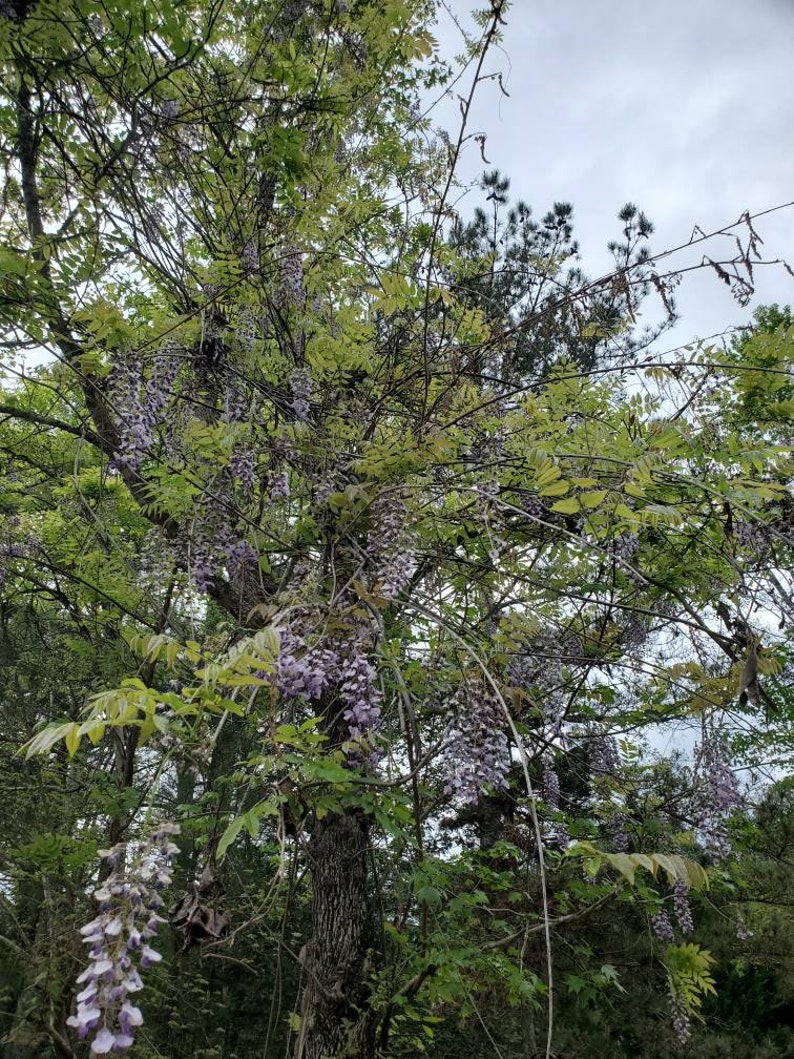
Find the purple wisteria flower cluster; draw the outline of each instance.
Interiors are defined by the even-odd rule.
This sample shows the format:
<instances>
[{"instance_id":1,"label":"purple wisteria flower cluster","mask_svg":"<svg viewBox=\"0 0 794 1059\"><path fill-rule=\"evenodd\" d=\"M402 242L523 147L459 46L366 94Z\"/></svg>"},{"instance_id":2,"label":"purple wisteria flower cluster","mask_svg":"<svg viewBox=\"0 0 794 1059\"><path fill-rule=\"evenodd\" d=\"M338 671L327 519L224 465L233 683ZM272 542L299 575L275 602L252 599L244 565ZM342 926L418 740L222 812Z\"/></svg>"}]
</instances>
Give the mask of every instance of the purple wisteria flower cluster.
<instances>
[{"instance_id":1,"label":"purple wisteria flower cluster","mask_svg":"<svg viewBox=\"0 0 794 1059\"><path fill-rule=\"evenodd\" d=\"M574 631L557 632L551 631L528 638L523 646L511 659L508 665L508 678L513 686L526 690L533 689L544 701L544 713L559 712L559 706L551 704L551 698L559 698L561 688L566 682L566 672L582 664L584 653L580 637Z\"/></svg>"},{"instance_id":2,"label":"purple wisteria flower cluster","mask_svg":"<svg viewBox=\"0 0 794 1059\"><path fill-rule=\"evenodd\" d=\"M137 353L131 352L119 357L112 366L108 382L107 394L115 415L119 442L119 448L112 461L112 467L137 471L142 460L150 451L153 444L155 431L161 421L163 411L171 396L173 386L181 365L181 356L176 346L168 344L155 356L149 379L144 376L142 359Z\"/></svg>"},{"instance_id":3,"label":"purple wisteria flower cluster","mask_svg":"<svg viewBox=\"0 0 794 1059\"><path fill-rule=\"evenodd\" d=\"M290 495L289 473L286 469L272 475L269 485L269 497L271 502L275 503L282 500L288 500Z\"/></svg>"},{"instance_id":4,"label":"purple wisteria flower cluster","mask_svg":"<svg viewBox=\"0 0 794 1059\"><path fill-rule=\"evenodd\" d=\"M510 760L509 743L504 729L505 721L500 704L492 690L478 682L463 681L450 702L448 726L442 757L447 792L467 804L475 804L480 796L490 789L506 789Z\"/></svg>"},{"instance_id":5,"label":"purple wisteria flower cluster","mask_svg":"<svg viewBox=\"0 0 794 1059\"><path fill-rule=\"evenodd\" d=\"M221 416L223 421L232 423L244 420L249 410L249 402L242 383L238 376L231 372L227 372L224 381L223 404Z\"/></svg>"},{"instance_id":6,"label":"purple wisteria flower cluster","mask_svg":"<svg viewBox=\"0 0 794 1059\"><path fill-rule=\"evenodd\" d=\"M363 644L355 640L343 647L338 641L326 641L311 645L296 628L287 626L280 629L280 650L275 669L275 683L280 694L288 698L318 699L327 689L335 689L343 707L343 716L348 725L350 738L354 740L366 739L380 727L382 694L378 686L376 668L368 658Z\"/></svg>"},{"instance_id":7,"label":"purple wisteria flower cluster","mask_svg":"<svg viewBox=\"0 0 794 1059\"><path fill-rule=\"evenodd\" d=\"M218 577L228 575L232 580L237 579L247 570L258 568L259 556L254 546L240 535L240 530L233 529L229 521L220 511L234 508L231 499L231 469L220 476L215 487L216 495L212 497L213 505L207 503L193 521L189 538L185 546L187 567L192 581L197 591L202 594L210 592L214 587Z\"/></svg>"},{"instance_id":8,"label":"purple wisteria flower cluster","mask_svg":"<svg viewBox=\"0 0 794 1059\"><path fill-rule=\"evenodd\" d=\"M611 822L612 838L612 847L614 852L619 853L623 853L628 852L630 844L627 829L627 821L624 814L618 813L613 817Z\"/></svg>"},{"instance_id":9,"label":"purple wisteria flower cluster","mask_svg":"<svg viewBox=\"0 0 794 1059\"><path fill-rule=\"evenodd\" d=\"M218 556L220 552L217 529L212 518L205 512L202 516L196 519L191 533L190 546L190 559L189 568L192 581L199 593L207 593L214 587L219 567Z\"/></svg>"},{"instance_id":10,"label":"purple wisteria flower cluster","mask_svg":"<svg viewBox=\"0 0 794 1059\"><path fill-rule=\"evenodd\" d=\"M639 541L637 535L628 531L624 531L612 540L612 550L616 558L629 561L635 556L639 548Z\"/></svg>"},{"instance_id":11,"label":"purple wisteria flower cluster","mask_svg":"<svg viewBox=\"0 0 794 1059\"><path fill-rule=\"evenodd\" d=\"M245 275L251 275L255 273L259 270L259 256L258 249L255 242L251 239L246 242L243 247L241 257L241 264L242 270Z\"/></svg>"},{"instance_id":12,"label":"purple wisteria flower cluster","mask_svg":"<svg viewBox=\"0 0 794 1059\"><path fill-rule=\"evenodd\" d=\"M237 451L232 455L230 462L230 471L233 478L244 490L250 492L254 491L256 476L256 465L254 451L245 448Z\"/></svg>"},{"instance_id":13,"label":"purple wisteria flower cluster","mask_svg":"<svg viewBox=\"0 0 794 1059\"><path fill-rule=\"evenodd\" d=\"M547 841L552 845L563 848L570 842L570 836L567 824L564 820L559 818L561 807L561 792L559 776L555 768L553 757L549 753L544 757L541 790L548 814L552 818L546 820L544 828Z\"/></svg>"},{"instance_id":14,"label":"purple wisteria flower cluster","mask_svg":"<svg viewBox=\"0 0 794 1059\"><path fill-rule=\"evenodd\" d=\"M673 894L673 903L675 915L679 928L683 934L688 935L693 933L694 929L694 925L691 908L688 895L688 887L684 881L680 880L675 883Z\"/></svg>"},{"instance_id":15,"label":"purple wisteria flower cluster","mask_svg":"<svg viewBox=\"0 0 794 1059\"><path fill-rule=\"evenodd\" d=\"M111 872L103 884L93 890L92 896L99 906L99 914L80 931L89 949L89 964L76 981L83 987L77 996L77 1012L66 1020L82 1040L93 1034L91 1053L98 1055L122 1051L132 1046L136 1029L144 1022L142 1012L128 997L144 988L140 973L163 958L149 943L164 920L158 913L164 905L162 893L171 882L171 863L178 849L171 838L180 831L178 825L165 823L153 832L125 870L124 861L129 851L127 844L122 843L100 854L111 867Z\"/></svg>"},{"instance_id":16,"label":"purple wisteria flower cluster","mask_svg":"<svg viewBox=\"0 0 794 1059\"><path fill-rule=\"evenodd\" d=\"M298 365L292 371L289 382L292 395L292 409L298 422L303 423L308 420L310 412L310 403L313 387L312 377L307 365Z\"/></svg>"},{"instance_id":17,"label":"purple wisteria flower cluster","mask_svg":"<svg viewBox=\"0 0 794 1059\"><path fill-rule=\"evenodd\" d=\"M293 627L285 626L280 629L280 649L275 670L275 683L280 694L287 698L317 699L338 678L340 659L334 645L327 642L309 646L303 636Z\"/></svg>"},{"instance_id":18,"label":"purple wisteria flower cluster","mask_svg":"<svg viewBox=\"0 0 794 1059\"><path fill-rule=\"evenodd\" d=\"M752 551L755 557L763 558L770 552L770 545L765 526L757 522L738 520L734 525L734 534L737 541L740 545Z\"/></svg>"},{"instance_id":19,"label":"purple wisteria flower cluster","mask_svg":"<svg viewBox=\"0 0 794 1059\"><path fill-rule=\"evenodd\" d=\"M727 857L731 849L728 834L728 821L732 812L740 806L742 801L737 781L730 764L730 756L725 738L717 729L705 730L700 750L700 767L704 786L703 799L703 816L701 828L707 846L719 857Z\"/></svg>"},{"instance_id":20,"label":"purple wisteria flower cluster","mask_svg":"<svg viewBox=\"0 0 794 1059\"><path fill-rule=\"evenodd\" d=\"M543 771L542 790L544 799L547 805L550 809L557 810L560 808L560 799L561 793L559 777L554 767L553 761L549 756L544 760Z\"/></svg>"},{"instance_id":21,"label":"purple wisteria flower cluster","mask_svg":"<svg viewBox=\"0 0 794 1059\"><path fill-rule=\"evenodd\" d=\"M302 308L306 301L306 290L304 284L303 268L301 255L295 248L288 248L281 260L280 280L276 298L277 304L283 307L292 305Z\"/></svg>"},{"instance_id":22,"label":"purple wisteria flower cluster","mask_svg":"<svg viewBox=\"0 0 794 1059\"><path fill-rule=\"evenodd\" d=\"M358 739L378 729L381 719L381 706L382 696L377 684L376 670L367 659L359 645L355 645L349 655L341 661L339 677L339 694L345 705L344 718L348 723L350 734L353 739Z\"/></svg>"},{"instance_id":23,"label":"purple wisteria flower cluster","mask_svg":"<svg viewBox=\"0 0 794 1059\"><path fill-rule=\"evenodd\" d=\"M143 373L140 357L132 353L116 361L111 370L108 383L108 396L116 417L120 448L113 458L111 465L117 469L127 468L137 471L143 457L150 448L152 441L152 433L144 411L142 396Z\"/></svg>"},{"instance_id":24,"label":"purple wisteria flower cluster","mask_svg":"<svg viewBox=\"0 0 794 1059\"><path fill-rule=\"evenodd\" d=\"M367 550L373 564L373 574L380 596L388 600L394 599L408 584L416 567L414 538L406 531L407 510L403 497L397 492L381 494L372 506L372 533Z\"/></svg>"},{"instance_id":25,"label":"purple wisteria flower cluster","mask_svg":"<svg viewBox=\"0 0 794 1059\"><path fill-rule=\"evenodd\" d=\"M650 916L650 923L652 931L658 940L671 944L674 943L675 937L672 923L666 910L661 910Z\"/></svg>"},{"instance_id":26,"label":"purple wisteria flower cluster","mask_svg":"<svg viewBox=\"0 0 794 1059\"><path fill-rule=\"evenodd\" d=\"M226 561L229 575L233 581L238 579L246 569L255 569L259 562L259 556L254 548L247 540L238 539L226 546Z\"/></svg>"},{"instance_id":27,"label":"purple wisteria flower cluster","mask_svg":"<svg viewBox=\"0 0 794 1059\"><path fill-rule=\"evenodd\" d=\"M588 738L588 744L590 763L590 769L595 776L607 776L614 775L620 768L620 755L616 739L611 734L598 733Z\"/></svg>"},{"instance_id":28,"label":"purple wisteria flower cluster","mask_svg":"<svg viewBox=\"0 0 794 1059\"><path fill-rule=\"evenodd\" d=\"M671 1023L674 1034L680 1046L685 1046L689 1041L691 1037L691 1021L683 1003L677 996L671 995Z\"/></svg>"},{"instance_id":29,"label":"purple wisteria flower cluster","mask_svg":"<svg viewBox=\"0 0 794 1059\"><path fill-rule=\"evenodd\" d=\"M252 349L262 329L259 326L256 318L252 310L245 306L239 313L237 319L235 332L238 342L244 349L248 350Z\"/></svg>"}]
</instances>

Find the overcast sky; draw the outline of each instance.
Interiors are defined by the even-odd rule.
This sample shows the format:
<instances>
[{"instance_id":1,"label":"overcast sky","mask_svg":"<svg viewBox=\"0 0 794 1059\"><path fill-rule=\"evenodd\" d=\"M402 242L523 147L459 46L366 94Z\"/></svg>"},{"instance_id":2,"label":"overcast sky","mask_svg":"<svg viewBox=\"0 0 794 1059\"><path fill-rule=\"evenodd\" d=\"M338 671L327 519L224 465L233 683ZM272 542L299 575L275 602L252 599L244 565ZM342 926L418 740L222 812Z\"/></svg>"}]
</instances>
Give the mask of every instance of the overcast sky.
<instances>
[{"instance_id":1,"label":"overcast sky","mask_svg":"<svg viewBox=\"0 0 794 1059\"><path fill-rule=\"evenodd\" d=\"M500 71L511 98L503 97L494 82L481 83L470 131L487 133L486 154L490 162L512 178L512 193L528 202L541 215L556 200L572 202L584 270L595 276L609 269L605 243L621 231L614 214L627 200L637 203L656 224L651 246L656 251L687 242L695 224L707 232L731 223L744 211L757 212L794 200L794 0L538 0L515 0L507 16L503 45L486 60L485 73ZM759 270L756 296L748 309L741 309L712 272L687 279L678 294L682 320L668 346L746 322L755 304L772 302L794 303L794 281L779 266ZM768 257L786 257L794 268L794 207L756 222ZM459 170L464 179L474 179L483 168L476 145L470 142ZM459 52L459 34L447 16L438 28L443 53ZM459 114L456 99L435 112L454 136ZM450 10L467 26L470 0L447 0ZM704 248L676 259L677 266L701 259ZM458 204L464 216L476 202ZM720 253L714 242L708 256Z\"/></svg>"}]
</instances>

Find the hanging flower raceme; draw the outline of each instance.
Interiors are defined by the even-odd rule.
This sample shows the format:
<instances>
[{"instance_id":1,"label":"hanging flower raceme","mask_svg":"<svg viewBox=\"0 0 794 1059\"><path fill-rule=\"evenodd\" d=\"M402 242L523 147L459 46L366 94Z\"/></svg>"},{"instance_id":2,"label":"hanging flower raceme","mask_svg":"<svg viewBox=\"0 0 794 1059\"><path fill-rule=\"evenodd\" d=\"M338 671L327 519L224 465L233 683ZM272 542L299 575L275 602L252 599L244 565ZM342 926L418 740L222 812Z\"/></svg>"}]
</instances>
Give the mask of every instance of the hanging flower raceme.
<instances>
[{"instance_id":1,"label":"hanging flower raceme","mask_svg":"<svg viewBox=\"0 0 794 1059\"><path fill-rule=\"evenodd\" d=\"M310 400L313 388L312 378L307 365L297 365L290 375L290 387L292 395L292 408L298 422L304 423L308 420L310 412Z\"/></svg>"},{"instance_id":2,"label":"hanging flower raceme","mask_svg":"<svg viewBox=\"0 0 794 1059\"><path fill-rule=\"evenodd\" d=\"M613 851L617 853L628 852L630 843L626 827L627 821L624 814L618 813L611 820L612 844Z\"/></svg>"},{"instance_id":3,"label":"hanging flower raceme","mask_svg":"<svg viewBox=\"0 0 794 1059\"><path fill-rule=\"evenodd\" d=\"M120 357L112 366L108 384L108 397L114 411L119 438L119 448L113 459L113 466L119 469L126 468L137 471L142 460L151 450L156 430L162 423L164 410L170 399L173 387L182 362L182 354L176 345L167 342L154 359L149 379L144 379L142 359L136 354L129 353Z\"/></svg>"},{"instance_id":4,"label":"hanging flower raceme","mask_svg":"<svg viewBox=\"0 0 794 1059\"><path fill-rule=\"evenodd\" d=\"M559 778L554 766L553 760L546 758L544 762L542 790L544 799L549 808L553 810L558 810L560 806L560 797L561 795Z\"/></svg>"},{"instance_id":5,"label":"hanging flower raceme","mask_svg":"<svg viewBox=\"0 0 794 1059\"><path fill-rule=\"evenodd\" d=\"M388 600L394 599L408 584L416 568L414 539L406 530L407 509L400 492L391 492L380 495L372 506L372 534L367 550L371 557L379 595Z\"/></svg>"},{"instance_id":6,"label":"hanging flower raceme","mask_svg":"<svg viewBox=\"0 0 794 1059\"><path fill-rule=\"evenodd\" d=\"M119 441L119 447L112 460L112 466L117 469L127 468L137 471L143 457L148 451L152 442L151 422L144 409L141 391L143 379L140 356L129 354L116 361L111 368L108 385L108 397L115 415Z\"/></svg>"},{"instance_id":7,"label":"hanging flower raceme","mask_svg":"<svg viewBox=\"0 0 794 1059\"><path fill-rule=\"evenodd\" d=\"M111 873L102 885L93 889L92 896L99 906L98 915L80 931L89 949L89 964L76 981L83 987L77 996L77 1012L66 1020L82 1040L93 1034L91 1052L98 1055L122 1051L132 1046L136 1029L144 1022L142 1012L129 998L143 988L140 971L145 971L163 958L149 943L164 919L158 914L164 904L161 893L171 882L171 861L178 849L171 837L179 832L178 824L163 824L147 838L145 843L125 869L124 860L130 849L124 842L100 854L111 867Z\"/></svg>"},{"instance_id":8,"label":"hanging flower raceme","mask_svg":"<svg viewBox=\"0 0 794 1059\"><path fill-rule=\"evenodd\" d=\"M463 681L451 701L449 725L443 753L443 761L447 791L468 804L475 804L480 796L490 789L506 789L510 760L509 744L504 729L505 720L500 704L492 690L478 683Z\"/></svg>"},{"instance_id":9,"label":"hanging flower raceme","mask_svg":"<svg viewBox=\"0 0 794 1059\"><path fill-rule=\"evenodd\" d=\"M588 747L590 759L590 767L593 775L597 777L614 775L620 767L620 754L615 738L609 734L597 733L588 739Z\"/></svg>"},{"instance_id":10,"label":"hanging flower raceme","mask_svg":"<svg viewBox=\"0 0 794 1059\"><path fill-rule=\"evenodd\" d=\"M680 880L676 882L673 893L673 898L675 914L679 928L683 934L687 935L693 933L694 929L694 924L688 896L688 888L685 882Z\"/></svg>"},{"instance_id":11,"label":"hanging flower raceme","mask_svg":"<svg viewBox=\"0 0 794 1059\"><path fill-rule=\"evenodd\" d=\"M248 492L252 492L255 486L256 478L256 465L255 456L252 450L245 448L239 450L232 455L230 462L230 470L232 477L236 483Z\"/></svg>"},{"instance_id":12,"label":"hanging flower raceme","mask_svg":"<svg viewBox=\"0 0 794 1059\"><path fill-rule=\"evenodd\" d=\"M341 699L345 703L344 718L348 722L351 739L358 739L380 727L382 694L376 684L376 672L362 651L360 645L356 644L352 648L348 656L341 661L339 692Z\"/></svg>"},{"instance_id":13,"label":"hanging flower raceme","mask_svg":"<svg viewBox=\"0 0 794 1059\"><path fill-rule=\"evenodd\" d=\"M269 486L269 498L272 503L276 503L281 500L288 500L290 495L290 488L288 471L284 470L272 476Z\"/></svg>"},{"instance_id":14,"label":"hanging flower raceme","mask_svg":"<svg viewBox=\"0 0 794 1059\"><path fill-rule=\"evenodd\" d=\"M650 916L650 922L651 928L655 936L661 941L671 944L674 942L675 938L673 927L668 914L664 909Z\"/></svg>"},{"instance_id":15,"label":"hanging flower raceme","mask_svg":"<svg viewBox=\"0 0 794 1059\"><path fill-rule=\"evenodd\" d=\"M717 856L724 857L730 853L730 844L728 836L728 821L732 812L741 805L741 796L736 778L731 767L727 744L721 732L712 729L705 731L700 750L700 762L704 784L702 829L706 844Z\"/></svg>"},{"instance_id":16,"label":"hanging flower raceme","mask_svg":"<svg viewBox=\"0 0 794 1059\"><path fill-rule=\"evenodd\" d=\"M317 699L329 685L337 679L339 668L339 657L333 646L325 643L309 646L300 633L293 628L287 626L280 629L280 650L275 671L275 682L279 692L287 698Z\"/></svg>"},{"instance_id":17,"label":"hanging flower raceme","mask_svg":"<svg viewBox=\"0 0 794 1059\"><path fill-rule=\"evenodd\" d=\"M335 689L343 706L343 715L348 724L351 739L359 740L373 733L380 726L382 694L377 684L377 671L367 657L363 645L355 639L344 646L336 641L324 641L311 646L296 628L287 626L280 629L280 650L274 676L276 685L280 693L288 698L318 699L326 690Z\"/></svg>"},{"instance_id":18,"label":"hanging flower raceme","mask_svg":"<svg viewBox=\"0 0 794 1059\"><path fill-rule=\"evenodd\" d=\"M276 303L281 307L286 307L292 305L302 308L306 301L306 290L304 284L304 278L302 258L299 252L293 247L288 247L280 261L280 272L279 285L276 294Z\"/></svg>"},{"instance_id":19,"label":"hanging flower raceme","mask_svg":"<svg viewBox=\"0 0 794 1059\"><path fill-rule=\"evenodd\" d=\"M674 993L671 997L671 1025L678 1044L682 1047L688 1043L691 1037L691 1019L682 1001Z\"/></svg>"}]
</instances>

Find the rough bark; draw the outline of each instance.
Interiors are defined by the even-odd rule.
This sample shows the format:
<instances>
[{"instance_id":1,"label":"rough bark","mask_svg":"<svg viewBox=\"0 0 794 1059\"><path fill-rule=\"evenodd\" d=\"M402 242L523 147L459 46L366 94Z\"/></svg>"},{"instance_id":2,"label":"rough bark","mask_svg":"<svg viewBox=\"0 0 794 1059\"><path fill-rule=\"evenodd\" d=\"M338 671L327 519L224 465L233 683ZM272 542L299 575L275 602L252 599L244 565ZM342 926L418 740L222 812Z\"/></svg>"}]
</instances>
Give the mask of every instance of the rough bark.
<instances>
[{"instance_id":1,"label":"rough bark","mask_svg":"<svg viewBox=\"0 0 794 1059\"><path fill-rule=\"evenodd\" d=\"M301 1028L296 1047L296 1059L330 1059L341 1056L368 1059L375 1054L374 1022L368 1010L368 967L374 934L372 912L368 898L367 867L369 840L369 822L363 813L353 810L338 814L330 814L315 823L309 845L309 854L313 889L312 912L312 936L303 953L305 986L301 1006Z\"/></svg>"}]
</instances>

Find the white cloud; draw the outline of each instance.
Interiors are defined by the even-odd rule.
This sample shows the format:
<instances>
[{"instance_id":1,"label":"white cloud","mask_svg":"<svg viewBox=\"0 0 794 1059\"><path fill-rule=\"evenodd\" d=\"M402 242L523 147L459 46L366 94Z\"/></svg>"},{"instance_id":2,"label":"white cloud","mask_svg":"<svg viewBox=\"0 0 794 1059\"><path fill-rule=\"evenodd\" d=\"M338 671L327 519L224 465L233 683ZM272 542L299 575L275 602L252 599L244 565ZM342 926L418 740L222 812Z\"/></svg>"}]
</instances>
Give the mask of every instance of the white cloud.
<instances>
[{"instance_id":1,"label":"white cloud","mask_svg":"<svg viewBox=\"0 0 794 1059\"><path fill-rule=\"evenodd\" d=\"M516 0L507 17L502 49L491 52L484 72L501 71L511 98L502 97L493 80L480 85L470 130L488 133L486 153L490 161L511 177L513 194L529 202L541 214L557 199L573 203L585 270L597 275L609 266L604 244L620 232L614 215L626 200L638 203L656 223L652 246L658 250L687 241L695 223L707 231L733 222L746 209L757 211L794 199L794 158L789 137L794 120L794 80L791 74L791 52L794 41L794 5L785 0L662 0L642 4L632 0ZM757 295L749 309L738 307L716 276L685 284L678 299L684 317L675 335L681 341L746 321L754 305L769 301L794 302L794 281L780 268L760 270ZM794 211L794 207L758 222L768 256L794 258ZM463 179L473 180L483 167L475 144L470 144L460 166ZM459 40L450 20L440 26L441 45L450 55L459 49ZM439 109L439 119L453 129L458 119L457 99ZM449 5L465 23L468 0Z\"/></svg>"}]
</instances>

